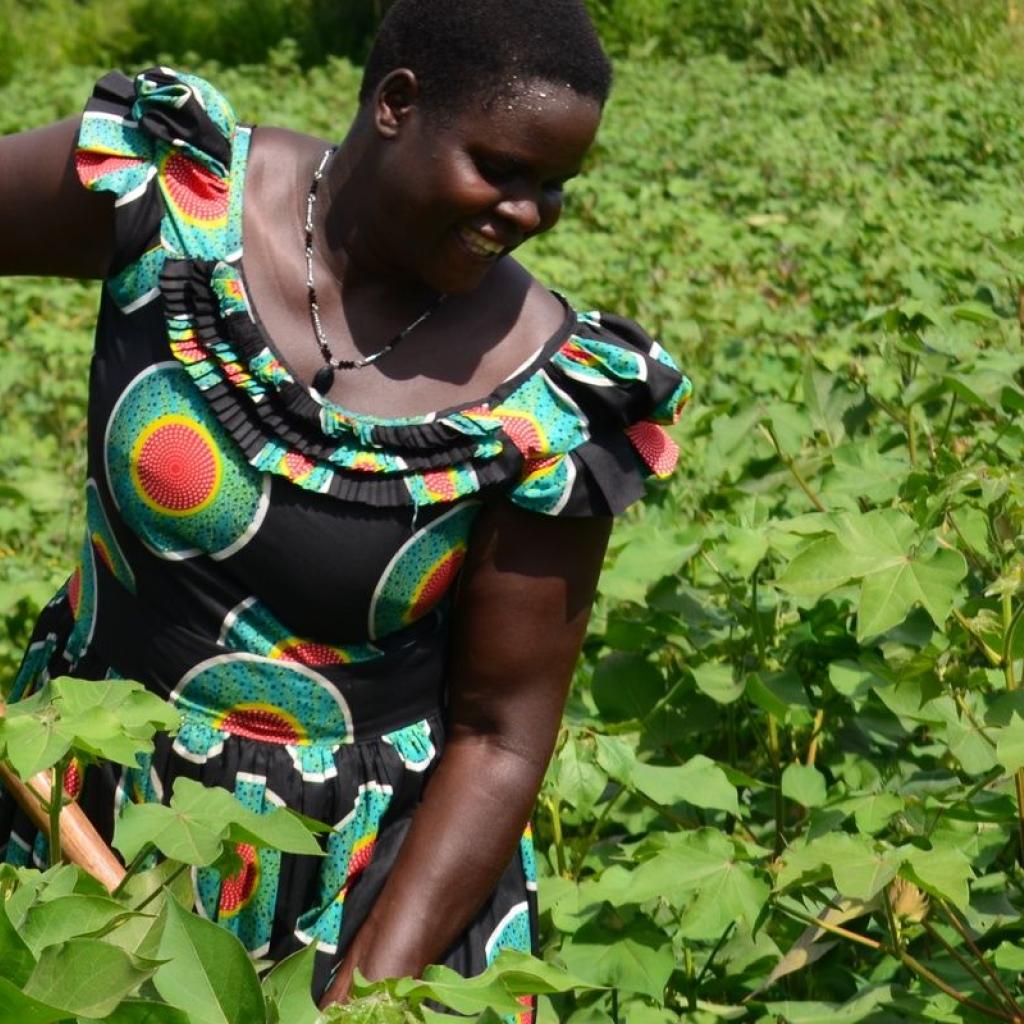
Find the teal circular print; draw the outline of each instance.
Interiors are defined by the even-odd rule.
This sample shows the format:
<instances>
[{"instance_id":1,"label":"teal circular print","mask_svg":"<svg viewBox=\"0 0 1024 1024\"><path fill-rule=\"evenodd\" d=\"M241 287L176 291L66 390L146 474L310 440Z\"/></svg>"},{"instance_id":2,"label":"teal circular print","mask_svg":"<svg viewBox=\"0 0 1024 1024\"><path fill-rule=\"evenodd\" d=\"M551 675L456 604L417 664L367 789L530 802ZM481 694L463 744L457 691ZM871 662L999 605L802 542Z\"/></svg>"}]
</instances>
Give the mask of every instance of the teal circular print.
<instances>
[{"instance_id":1,"label":"teal circular print","mask_svg":"<svg viewBox=\"0 0 1024 1024\"><path fill-rule=\"evenodd\" d=\"M109 418L105 440L106 469L111 493L125 521L154 553L166 559L182 559L204 554L223 560L241 549L257 532L265 514L269 496L269 482L245 460L235 444L225 434L180 363L166 362L154 365L136 376L121 394Z\"/></svg>"}]
</instances>

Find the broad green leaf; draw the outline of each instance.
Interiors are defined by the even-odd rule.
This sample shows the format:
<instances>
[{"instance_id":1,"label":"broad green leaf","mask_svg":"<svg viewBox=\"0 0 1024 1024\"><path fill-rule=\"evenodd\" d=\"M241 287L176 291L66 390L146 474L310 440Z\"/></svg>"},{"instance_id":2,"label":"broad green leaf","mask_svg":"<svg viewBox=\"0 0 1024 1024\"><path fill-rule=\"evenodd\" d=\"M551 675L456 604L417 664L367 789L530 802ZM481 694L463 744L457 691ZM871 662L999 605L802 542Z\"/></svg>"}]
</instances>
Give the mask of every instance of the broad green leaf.
<instances>
[{"instance_id":1,"label":"broad green leaf","mask_svg":"<svg viewBox=\"0 0 1024 1024\"><path fill-rule=\"evenodd\" d=\"M922 605L938 626L942 626L951 610L957 588L967 571L966 561L958 551L921 544L916 525L908 516L896 509L888 508L861 514L842 514L834 517L834 535L813 542L792 560L777 581L781 588L791 593L811 597L821 596L855 579L862 580L858 610L858 639L862 641L886 631L902 622L915 605Z\"/></svg>"},{"instance_id":2,"label":"broad green leaf","mask_svg":"<svg viewBox=\"0 0 1024 1024\"><path fill-rule=\"evenodd\" d=\"M664 681L657 667L640 654L616 652L602 658L595 668L591 691L595 702L603 718L608 721L618 721L643 718L665 694Z\"/></svg>"},{"instance_id":3,"label":"broad green leaf","mask_svg":"<svg viewBox=\"0 0 1024 1024\"><path fill-rule=\"evenodd\" d=\"M671 944L664 932L645 917L639 916L615 929L595 922L584 926L562 946L562 958L570 971L594 985L614 987L621 991L641 994L660 1001L674 966Z\"/></svg>"},{"instance_id":4,"label":"broad green leaf","mask_svg":"<svg viewBox=\"0 0 1024 1024\"><path fill-rule=\"evenodd\" d=\"M0 978L6 979L18 987L23 986L36 964L36 957L26 941L12 923L8 916L5 901L0 898Z\"/></svg>"},{"instance_id":5,"label":"broad green leaf","mask_svg":"<svg viewBox=\"0 0 1024 1024\"><path fill-rule=\"evenodd\" d=\"M113 845L127 861L132 860L147 843L152 843L164 856L181 862L199 866L211 864L219 857L227 826L215 827L205 820L198 820L183 812L168 806L148 804L127 804L115 825Z\"/></svg>"},{"instance_id":6,"label":"broad green leaf","mask_svg":"<svg viewBox=\"0 0 1024 1024\"><path fill-rule=\"evenodd\" d=\"M58 944L72 938L89 935L106 927L119 918L131 916L130 909L112 899L73 893L41 904L29 911L22 932L25 941L38 956L45 947Z\"/></svg>"},{"instance_id":7,"label":"broad green leaf","mask_svg":"<svg viewBox=\"0 0 1024 1024\"><path fill-rule=\"evenodd\" d=\"M767 1002L765 1008L775 1020L785 1021L789 1024L853 1024L877 1016L878 1008L891 1002L894 995L893 986L881 985L859 993L844 1004L806 1001Z\"/></svg>"},{"instance_id":8,"label":"broad green leaf","mask_svg":"<svg viewBox=\"0 0 1024 1024\"><path fill-rule=\"evenodd\" d=\"M883 792L855 796L840 802L836 807L844 812L853 814L858 832L871 835L881 831L904 806L904 799L896 794Z\"/></svg>"},{"instance_id":9,"label":"broad green leaf","mask_svg":"<svg viewBox=\"0 0 1024 1024\"><path fill-rule=\"evenodd\" d=\"M259 846L270 846L287 852L321 856L321 847L300 819L284 808L279 808L266 815L259 815L247 809L225 790L218 787L209 787L180 776L175 782L169 806L154 804L132 804L127 806L115 826L114 845L128 861L134 858L146 843L153 843L167 858L195 865L212 864L222 853L222 844L250 843Z\"/></svg>"},{"instance_id":10,"label":"broad green leaf","mask_svg":"<svg viewBox=\"0 0 1024 1024\"><path fill-rule=\"evenodd\" d=\"M813 766L791 763L783 770L781 784L783 795L805 807L816 807L824 803L827 795L827 787L824 775Z\"/></svg>"},{"instance_id":11,"label":"broad green leaf","mask_svg":"<svg viewBox=\"0 0 1024 1024\"><path fill-rule=\"evenodd\" d=\"M183 1010L198 1024L260 1024L266 1017L265 1005L258 978L246 951L237 938L224 929L180 908L175 901L167 901L164 912L165 922L159 949L160 958L166 961L157 971L153 979L155 987L166 1002Z\"/></svg>"},{"instance_id":12,"label":"broad green leaf","mask_svg":"<svg viewBox=\"0 0 1024 1024\"><path fill-rule=\"evenodd\" d=\"M65 1009L54 1007L31 997L5 977L0 977L0 1021L16 1024L53 1024L58 1021L66 1021L69 1015Z\"/></svg>"},{"instance_id":13,"label":"broad green leaf","mask_svg":"<svg viewBox=\"0 0 1024 1024\"><path fill-rule=\"evenodd\" d=\"M1000 765L1008 772L1014 772L1024 766L1024 718L1013 711L1009 724L998 730L996 738L996 756Z\"/></svg>"},{"instance_id":14,"label":"broad green leaf","mask_svg":"<svg viewBox=\"0 0 1024 1024\"><path fill-rule=\"evenodd\" d=\"M901 563L873 573L863 578L858 609L858 639L862 641L882 633L903 621L914 605L921 604L939 628L943 625L951 612L957 587L968 571L966 561L959 551L940 548L927 557L908 554Z\"/></svg>"},{"instance_id":15,"label":"broad green leaf","mask_svg":"<svg viewBox=\"0 0 1024 1024\"><path fill-rule=\"evenodd\" d=\"M905 847L906 862L901 873L927 892L947 899L962 910L967 908L969 901L969 891L968 884L973 875L970 859L960 851L946 846L937 846L929 851L913 847Z\"/></svg>"},{"instance_id":16,"label":"broad green leaf","mask_svg":"<svg viewBox=\"0 0 1024 1024\"><path fill-rule=\"evenodd\" d=\"M632 769L631 786L662 806L671 806L679 802L685 802L697 807L724 810L739 817L740 813L735 786L731 785L722 769L711 760L703 755L696 755L681 766L657 766L639 763Z\"/></svg>"},{"instance_id":17,"label":"broad green leaf","mask_svg":"<svg viewBox=\"0 0 1024 1024\"><path fill-rule=\"evenodd\" d=\"M417 1008L424 1000L433 1000L464 1014L479 1013L490 1008L506 1013L521 1010L521 1004L506 988L493 967L476 976L464 977L448 967L433 965L424 971L422 979L402 979L387 984L392 995L407 1001Z\"/></svg>"},{"instance_id":18,"label":"broad green leaf","mask_svg":"<svg viewBox=\"0 0 1024 1024\"><path fill-rule=\"evenodd\" d=\"M734 679L734 671L731 665L718 662L706 662L692 670L698 689L719 704L731 704L743 695L745 687L743 679Z\"/></svg>"},{"instance_id":19,"label":"broad green leaf","mask_svg":"<svg viewBox=\"0 0 1024 1024\"><path fill-rule=\"evenodd\" d=\"M181 1010L163 1003L140 999L131 999L120 1004L109 1016L102 1018L102 1024L193 1024L193 1020ZM83 1018L79 1018L79 1024L100 1024L100 1022Z\"/></svg>"},{"instance_id":20,"label":"broad green leaf","mask_svg":"<svg viewBox=\"0 0 1024 1024\"><path fill-rule=\"evenodd\" d=\"M101 1018L111 1013L120 1002L154 974L157 965L130 955L121 949L96 939L74 938L58 946L50 946L44 950L36 967L24 987L25 994L44 1003L62 1008L68 1015Z\"/></svg>"},{"instance_id":21,"label":"broad green leaf","mask_svg":"<svg viewBox=\"0 0 1024 1024\"><path fill-rule=\"evenodd\" d=\"M842 896L861 901L869 901L896 876L906 856L901 850L880 847L868 837L839 833L826 835L799 846L792 847L781 856L782 866L776 878L777 888L784 889L809 875L813 876L826 869L832 873L836 887Z\"/></svg>"},{"instance_id":22,"label":"broad green leaf","mask_svg":"<svg viewBox=\"0 0 1024 1024\"><path fill-rule=\"evenodd\" d=\"M590 812L603 792L607 781L605 773L595 762L595 756L575 735L570 734L558 754L552 766L553 785L560 797L583 813Z\"/></svg>"},{"instance_id":23,"label":"broad green leaf","mask_svg":"<svg viewBox=\"0 0 1024 1024\"><path fill-rule=\"evenodd\" d=\"M268 1024L314 1024L319 1012L312 998L313 966L316 953L316 944L310 944L278 963L263 980L262 988L268 1007Z\"/></svg>"}]
</instances>

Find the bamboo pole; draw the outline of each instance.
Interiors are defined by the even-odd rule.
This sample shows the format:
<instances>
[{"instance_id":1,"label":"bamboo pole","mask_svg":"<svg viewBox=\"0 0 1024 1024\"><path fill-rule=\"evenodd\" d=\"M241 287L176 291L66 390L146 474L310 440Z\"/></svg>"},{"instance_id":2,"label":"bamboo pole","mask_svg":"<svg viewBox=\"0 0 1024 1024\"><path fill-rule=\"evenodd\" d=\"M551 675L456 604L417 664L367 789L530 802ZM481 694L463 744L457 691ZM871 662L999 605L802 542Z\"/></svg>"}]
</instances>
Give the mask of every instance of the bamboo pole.
<instances>
[{"instance_id":1,"label":"bamboo pole","mask_svg":"<svg viewBox=\"0 0 1024 1024\"><path fill-rule=\"evenodd\" d=\"M65 859L80 867L99 881L112 893L125 876L125 869L77 803L72 802L63 807L60 813L61 852ZM46 835L49 831L49 819L47 807L51 797L51 778L48 772L40 772L27 784L16 775L8 765L0 760L0 782L39 829ZM0 701L0 717L4 716L5 706Z\"/></svg>"}]
</instances>

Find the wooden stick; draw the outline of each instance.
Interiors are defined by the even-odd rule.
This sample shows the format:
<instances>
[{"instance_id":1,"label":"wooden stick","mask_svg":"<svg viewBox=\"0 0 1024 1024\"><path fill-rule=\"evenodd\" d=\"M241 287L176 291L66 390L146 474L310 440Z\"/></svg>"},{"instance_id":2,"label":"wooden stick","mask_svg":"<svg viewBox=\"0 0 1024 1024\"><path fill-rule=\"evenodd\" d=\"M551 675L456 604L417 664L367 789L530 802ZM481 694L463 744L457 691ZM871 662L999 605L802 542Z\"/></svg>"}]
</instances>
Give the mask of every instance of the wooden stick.
<instances>
[{"instance_id":1,"label":"wooden stick","mask_svg":"<svg viewBox=\"0 0 1024 1024\"><path fill-rule=\"evenodd\" d=\"M61 809L60 820L61 851L65 859L80 867L99 881L112 892L125 876L125 869L77 803L72 802ZM51 794L51 778L49 772L40 772L27 785L4 762L0 761L0 782L45 836L49 831L49 818L45 805L49 802ZM5 706L0 701L0 717L4 716Z\"/></svg>"}]
</instances>

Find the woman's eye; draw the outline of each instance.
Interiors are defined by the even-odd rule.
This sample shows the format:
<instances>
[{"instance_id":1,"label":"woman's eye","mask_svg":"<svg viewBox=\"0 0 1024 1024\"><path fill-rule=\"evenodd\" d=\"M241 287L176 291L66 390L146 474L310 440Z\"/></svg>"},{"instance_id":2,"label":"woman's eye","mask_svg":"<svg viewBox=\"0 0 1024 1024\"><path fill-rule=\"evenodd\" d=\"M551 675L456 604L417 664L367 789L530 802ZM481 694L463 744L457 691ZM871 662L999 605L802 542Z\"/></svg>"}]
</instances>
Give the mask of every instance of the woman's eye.
<instances>
[{"instance_id":1,"label":"woman's eye","mask_svg":"<svg viewBox=\"0 0 1024 1024\"><path fill-rule=\"evenodd\" d=\"M518 170L510 165L494 161L477 158L476 164L479 171L487 180L498 183L507 181L514 177Z\"/></svg>"}]
</instances>

